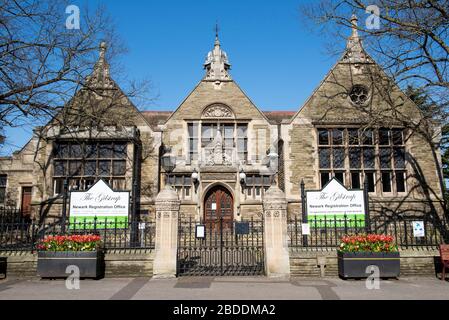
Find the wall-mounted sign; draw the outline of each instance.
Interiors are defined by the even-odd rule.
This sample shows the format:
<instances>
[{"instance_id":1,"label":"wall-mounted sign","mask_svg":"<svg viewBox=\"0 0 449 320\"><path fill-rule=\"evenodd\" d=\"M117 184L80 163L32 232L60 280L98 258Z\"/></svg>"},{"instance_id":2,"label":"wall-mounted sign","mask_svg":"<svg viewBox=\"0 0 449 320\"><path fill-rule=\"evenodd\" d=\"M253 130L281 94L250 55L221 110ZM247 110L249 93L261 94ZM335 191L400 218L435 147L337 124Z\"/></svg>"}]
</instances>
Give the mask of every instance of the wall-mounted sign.
<instances>
[{"instance_id":1,"label":"wall-mounted sign","mask_svg":"<svg viewBox=\"0 0 449 320\"><path fill-rule=\"evenodd\" d=\"M423 221L414 221L412 222L413 230L413 236L416 237L423 237L425 236L425 232L424 223Z\"/></svg>"},{"instance_id":2,"label":"wall-mounted sign","mask_svg":"<svg viewBox=\"0 0 449 320\"><path fill-rule=\"evenodd\" d=\"M312 227L323 227L326 225L330 227L336 226L343 227L345 224L344 219L346 215L346 226L351 227L358 226L365 227L365 202L363 190L347 190L338 180L334 178L321 190L315 191L306 191L306 208L307 216Z\"/></svg>"},{"instance_id":3,"label":"wall-mounted sign","mask_svg":"<svg viewBox=\"0 0 449 320\"><path fill-rule=\"evenodd\" d=\"M205 225L196 225L196 227L195 234L196 238L203 239L205 238Z\"/></svg>"},{"instance_id":4,"label":"wall-mounted sign","mask_svg":"<svg viewBox=\"0 0 449 320\"><path fill-rule=\"evenodd\" d=\"M138 230L145 230L146 228L146 223L144 222L139 222L138 228L140 229Z\"/></svg>"},{"instance_id":5,"label":"wall-mounted sign","mask_svg":"<svg viewBox=\"0 0 449 320\"><path fill-rule=\"evenodd\" d=\"M244 235L249 234L249 222L235 222L235 234L238 235Z\"/></svg>"},{"instance_id":6,"label":"wall-mounted sign","mask_svg":"<svg viewBox=\"0 0 449 320\"><path fill-rule=\"evenodd\" d=\"M310 235L310 225L307 223L302 223L301 225L302 231L302 235Z\"/></svg>"},{"instance_id":7,"label":"wall-mounted sign","mask_svg":"<svg viewBox=\"0 0 449 320\"><path fill-rule=\"evenodd\" d=\"M129 206L130 192L115 192L102 180L100 180L87 191L72 191L70 194L70 204L69 211L71 228L94 228L94 221L96 221L96 228L100 229L105 228L126 228L128 224Z\"/></svg>"}]
</instances>

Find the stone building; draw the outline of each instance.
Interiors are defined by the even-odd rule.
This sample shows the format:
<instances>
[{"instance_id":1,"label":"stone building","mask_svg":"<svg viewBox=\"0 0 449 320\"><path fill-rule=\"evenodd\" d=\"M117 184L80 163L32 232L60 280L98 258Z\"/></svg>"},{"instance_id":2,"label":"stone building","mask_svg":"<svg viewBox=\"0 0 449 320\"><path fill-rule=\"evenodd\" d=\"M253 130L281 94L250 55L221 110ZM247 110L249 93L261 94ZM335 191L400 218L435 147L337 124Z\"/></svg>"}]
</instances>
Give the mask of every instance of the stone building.
<instances>
[{"instance_id":1,"label":"stone building","mask_svg":"<svg viewBox=\"0 0 449 320\"><path fill-rule=\"evenodd\" d=\"M301 213L300 182L304 181L306 189L320 189L334 176L348 188L360 189L367 182L372 212L378 214L421 214L437 210L442 194L439 181L441 176L439 150L433 151L419 132L422 116L418 108L388 77L366 52L354 27L343 56L337 62L301 108L296 112L262 112L250 99L231 76L231 64L217 36L204 64L205 76L173 112L139 112L112 79L105 56L105 43L100 46L100 57L92 74L86 81L89 89L80 90L67 105L47 126L35 129L33 137L24 148L11 156L0 159L0 198L2 205L20 208L25 216L31 214L37 218L56 217L61 214L62 194L66 180L70 190L85 190L101 177L115 190L128 190L132 192L133 209L141 219L153 219L156 196L167 182L178 192L181 214L213 224L216 218L212 212L222 212L224 221L229 223L244 217L261 217L264 196L270 185L275 184L285 193L289 216Z\"/></svg>"}]
</instances>

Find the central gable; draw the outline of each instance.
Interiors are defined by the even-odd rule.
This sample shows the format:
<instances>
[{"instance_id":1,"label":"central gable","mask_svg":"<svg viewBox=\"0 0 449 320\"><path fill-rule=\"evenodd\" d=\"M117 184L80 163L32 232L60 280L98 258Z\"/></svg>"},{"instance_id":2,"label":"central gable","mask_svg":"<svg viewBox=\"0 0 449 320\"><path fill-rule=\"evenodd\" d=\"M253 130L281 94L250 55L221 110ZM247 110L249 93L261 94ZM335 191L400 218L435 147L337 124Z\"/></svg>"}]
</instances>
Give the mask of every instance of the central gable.
<instances>
[{"instance_id":1,"label":"central gable","mask_svg":"<svg viewBox=\"0 0 449 320\"><path fill-rule=\"evenodd\" d=\"M234 81L222 81L218 86L216 82L207 81L203 80L198 84L167 121L176 120L198 120L205 117L215 117L219 114L225 118L233 116L232 119L261 120L268 121L266 117L254 104Z\"/></svg>"}]
</instances>

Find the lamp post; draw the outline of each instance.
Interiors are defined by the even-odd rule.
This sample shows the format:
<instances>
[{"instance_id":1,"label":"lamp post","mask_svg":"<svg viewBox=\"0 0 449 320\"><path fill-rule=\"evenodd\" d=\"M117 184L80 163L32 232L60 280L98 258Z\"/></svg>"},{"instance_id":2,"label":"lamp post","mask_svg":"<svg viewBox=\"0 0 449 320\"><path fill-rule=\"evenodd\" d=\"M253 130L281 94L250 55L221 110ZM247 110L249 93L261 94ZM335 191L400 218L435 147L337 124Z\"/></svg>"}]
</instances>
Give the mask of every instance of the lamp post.
<instances>
[{"instance_id":1,"label":"lamp post","mask_svg":"<svg viewBox=\"0 0 449 320\"><path fill-rule=\"evenodd\" d=\"M199 174L195 167L194 169L191 176L192 181L195 187L195 193L197 190L197 188L199 184Z\"/></svg>"},{"instance_id":2,"label":"lamp post","mask_svg":"<svg viewBox=\"0 0 449 320\"><path fill-rule=\"evenodd\" d=\"M132 197L131 220L131 245L137 247L139 244L138 217L138 213L140 209L140 204L139 206L140 198L140 182L141 158L141 154L142 146L140 140L140 132L135 126L132 128L133 132L133 142L134 146L133 155L133 166L132 181L133 179L132 188Z\"/></svg>"},{"instance_id":3,"label":"lamp post","mask_svg":"<svg viewBox=\"0 0 449 320\"><path fill-rule=\"evenodd\" d=\"M305 184L303 179L302 179L300 184L301 200L302 220L302 224L306 224L308 223L308 219L306 209L306 199ZM307 235L303 235L303 246L307 247L308 245L308 240Z\"/></svg>"},{"instance_id":4,"label":"lamp post","mask_svg":"<svg viewBox=\"0 0 449 320\"><path fill-rule=\"evenodd\" d=\"M246 175L242 167L239 174L240 185L241 183L242 189L242 193L244 193L244 189L246 184Z\"/></svg>"},{"instance_id":5,"label":"lamp post","mask_svg":"<svg viewBox=\"0 0 449 320\"><path fill-rule=\"evenodd\" d=\"M368 179L369 178L365 177L364 184L364 196L365 216L365 224L366 232L369 233L371 232L371 225L369 207L369 184Z\"/></svg>"},{"instance_id":6,"label":"lamp post","mask_svg":"<svg viewBox=\"0 0 449 320\"><path fill-rule=\"evenodd\" d=\"M200 195L198 191L198 187L200 182L200 179L198 171L197 171L195 167L191 175L191 179L194 186L195 193L197 194L197 208L196 206L197 212L197 216L200 222L202 222L202 219L200 214L201 208L201 204L200 206L201 201L200 200Z\"/></svg>"},{"instance_id":7,"label":"lamp post","mask_svg":"<svg viewBox=\"0 0 449 320\"><path fill-rule=\"evenodd\" d=\"M63 186L63 198L62 217L62 222L61 229L62 233L65 233L66 229L67 210L67 204L68 186L68 180L66 179L64 179Z\"/></svg>"},{"instance_id":8,"label":"lamp post","mask_svg":"<svg viewBox=\"0 0 449 320\"><path fill-rule=\"evenodd\" d=\"M175 169L176 165L176 157L172 154L170 149L168 149L166 153L161 157L161 165L164 170L166 174L166 182L165 180L166 185L169 185L170 184L169 177L170 173Z\"/></svg>"},{"instance_id":9,"label":"lamp post","mask_svg":"<svg viewBox=\"0 0 449 320\"><path fill-rule=\"evenodd\" d=\"M273 185L275 181L275 177L278 172L278 158L279 158L278 154L274 152L270 152L268 155L269 161L267 166L271 172L271 184Z\"/></svg>"}]
</instances>

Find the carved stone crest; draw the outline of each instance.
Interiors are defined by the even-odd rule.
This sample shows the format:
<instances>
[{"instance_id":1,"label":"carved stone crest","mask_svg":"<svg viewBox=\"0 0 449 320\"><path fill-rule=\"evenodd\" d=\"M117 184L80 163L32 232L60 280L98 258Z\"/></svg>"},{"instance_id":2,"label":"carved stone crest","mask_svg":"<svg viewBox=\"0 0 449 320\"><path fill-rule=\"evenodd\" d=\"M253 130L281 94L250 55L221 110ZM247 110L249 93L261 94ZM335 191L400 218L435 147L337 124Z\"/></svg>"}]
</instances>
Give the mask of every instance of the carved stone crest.
<instances>
[{"instance_id":1,"label":"carved stone crest","mask_svg":"<svg viewBox=\"0 0 449 320\"><path fill-rule=\"evenodd\" d=\"M204 118L234 118L234 115L231 109L225 105L221 104L212 104L205 109L202 116Z\"/></svg>"}]
</instances>

